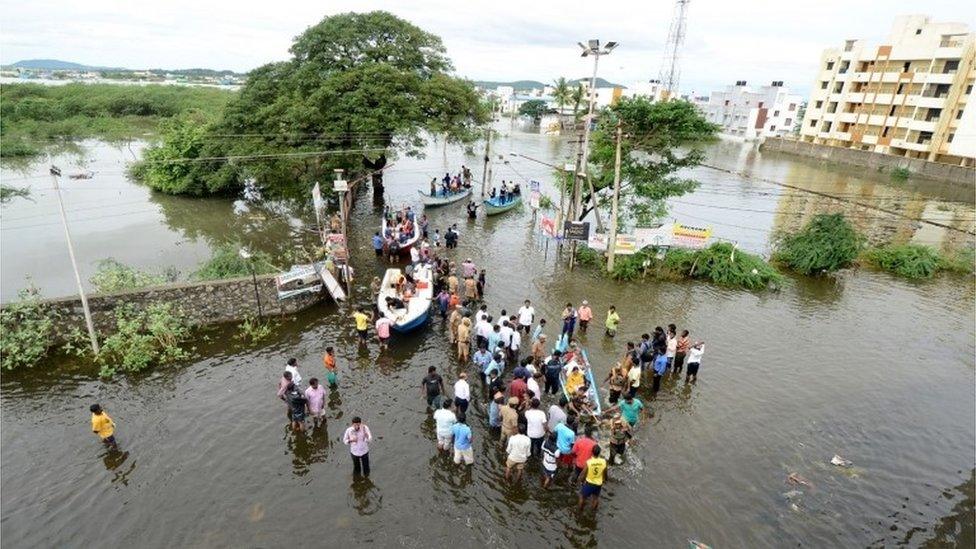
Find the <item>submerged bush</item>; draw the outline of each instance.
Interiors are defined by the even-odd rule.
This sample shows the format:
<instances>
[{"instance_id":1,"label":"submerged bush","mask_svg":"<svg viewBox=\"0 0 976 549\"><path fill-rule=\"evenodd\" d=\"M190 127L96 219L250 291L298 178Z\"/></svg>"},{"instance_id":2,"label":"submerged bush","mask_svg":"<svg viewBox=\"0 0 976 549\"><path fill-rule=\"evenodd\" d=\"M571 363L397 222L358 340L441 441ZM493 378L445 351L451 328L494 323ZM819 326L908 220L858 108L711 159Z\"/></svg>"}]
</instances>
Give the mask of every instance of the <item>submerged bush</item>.
<instances>
[{"instance_id":1,"label":"submerged bush","mask_svg":"<svg viewBox=\"0 0 976 549\"><path fill-rule=\"evenodd\" d=\"M103 293L135 289L167 282L167 277L163 275L158 275L142 271L121 263L112 258L98 261L96 273L90 278L90 282L96 292Z\"/></svg>"},{"instance_id":2,"label":"submerged bush","mask_svg":"<svg viewBox=\"0 0 976 549\"><path fill-rule=\"evenodd\" d=\"M777 236L776 249L773 259L795 271L807 275L828 273L850 266L858 256L864 240L842 214L818 214L797 233Z\"/></svg>"},{"instance_id":3,"label":"submerged bush","mask_svg":"<svg viewBox=\"0 0 976 549\"><path fill-rule=\"evenodd\" d=\"M35 366L47 353L52 344L55 328L55 318L40 303L39 293L35 287L19 291L19 300L4 306L0 313L0 363L4 369L10 370Z\"/></svg>"},{"instance_id":4,"label":"submerged bush","mask_svg":"<svg viewBox=\"0 0 976 549\"><path fill-rule=\"evenodd\" d=\"M966 272L972 272L972 260L969 254L960 253L955 256L947 256L928 246L912 244L890 245L868 250L865 254L865 260L881 269L902 277L910 279L921 279L930 278L941 271Z\"/></svg>"},{"instance_id":5,"label":"submerged bush","mask_svg":"<svg viewBox=\"0 0 976 549\"><path fill-rule=\"evenodd\" d=\"M617 280L635 280L650 272L654 277L673 280L690 278L714 283L719 285L751 289L762 289L778 286L783 280L783 275L759 256L736 249L732 244L720 242L701 250L670 249L661 261L657 259L655 249L645 249L633 255L617 257L614 270L608 275Z\"/></svg>"},{"instance_id":6,"label":"submerged bush","mask_svg":"<svg viewBox=\"0 0 976 549\"><path fill-rule=\"evenodd\" d=\"M119 307L116 311L116 331L103 342L100 353L95 360L101 365L100 376L110 377L118 371L137 372L156 364L166 364L185 358L189 355L180 345L189 338L191 331L189 326L183 319L183 315L171 303L155 303L141 310L127 304Z\"/></svg>"},{"instance_id":7,"label":"submerged bush","mask_svg":"<svg viewBox=\"0 0 976 549\"><path fill-rule=\"evenodd\" d=\"M271 263L271 257L265 252L252 252L251 259L245 259L240 256L239 247L232 245L226 245L216 249L211 259L201 264L199 268L192 276L195 280L215 280L242 277L250 275L252 267L257 275L272 273L278 271Z\"/></svg>"},{"instance_id":8,"label":"submerged bush","mask_svg":"<svg viewBox=\"0 0 976 549\"><path fill-rule=\"evenodd\" d=\"M898 181L905 181L910 177L911 173L909 169L902 167L897 167L891 170L890 175L891 179Z\"/></svg>"}]
</instances>

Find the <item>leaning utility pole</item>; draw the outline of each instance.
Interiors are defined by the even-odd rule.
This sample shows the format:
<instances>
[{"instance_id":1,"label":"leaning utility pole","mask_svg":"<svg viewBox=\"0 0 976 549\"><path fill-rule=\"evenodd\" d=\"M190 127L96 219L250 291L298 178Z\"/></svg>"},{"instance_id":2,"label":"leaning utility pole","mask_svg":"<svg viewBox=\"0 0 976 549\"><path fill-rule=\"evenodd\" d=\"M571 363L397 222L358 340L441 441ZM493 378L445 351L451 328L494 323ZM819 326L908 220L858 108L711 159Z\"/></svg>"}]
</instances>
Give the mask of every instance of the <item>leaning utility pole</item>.
<instances>
[{"instance_id":1,"label":"leaning utility pole","mask_svg":"<svg viewBox=\"0 0 976 549\"><path fill-rule=\"evenodd\" d=\"M66 216L59 184L59 179L61 172L59 168L52 165L50 168L54 189L58 202L60 215L65 233L68 250L83 310L92 349L95 354L99 354L99 345L86 295L82 283L77 265L70 233L66 218Z\"/></svg>"},{"instance_id":2,"label":"leaning utility pole","mask_svg":"<svg viewBox=\"0 0 976 549\"><path fill-rule=\"evenodd\" d=\"M486 137L483 172L481 191L481 198L484 199L486 192L486 184L488 179L488 175L490 158L490 148L491 142L492 130L490 127L486 129Z\"/></svg>"},{"instance_id":3,"label":"leaning utility pole","mask_svg":"<svg viewBox=\"0 0 976 549\"><path fill-rule=\"evenodd\" d=\"M670 99L678 90L680 71L679 59L680 55L680 48L684 41L686 30L686 24L687 6L691 0L676 0L674 16L670 27L660 74L660 78L667 95L666 100Z\"/></svg>"},{"instance_id":4,"label":"leaning utility pole","mask_svg":"<svg viewBox=\"0 0 976 549\"><path fill-rule=\"evenodd\" d=\"M618 121L616 129L616 144L614 174L614 184L610 222L610 228L607 243L608 250L607 271L612 272L614 268L615 258L615 246L618 227L618 210L619 196L621 181L621 152L622 130L621 123Z\"/></svg>"}]
</instances>

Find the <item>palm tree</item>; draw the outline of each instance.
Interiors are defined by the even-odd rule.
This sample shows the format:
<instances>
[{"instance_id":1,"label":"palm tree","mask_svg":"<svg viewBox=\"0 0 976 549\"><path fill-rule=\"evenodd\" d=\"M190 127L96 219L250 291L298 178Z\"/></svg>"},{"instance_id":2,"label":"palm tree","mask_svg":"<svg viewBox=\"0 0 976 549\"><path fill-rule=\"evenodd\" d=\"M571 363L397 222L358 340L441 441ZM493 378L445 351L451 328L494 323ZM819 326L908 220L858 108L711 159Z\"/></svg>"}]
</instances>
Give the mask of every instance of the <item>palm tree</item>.
<instances>
[{"instance_id":1,"label":"palm tree","mask_svg":"<svg viewBox=\"0 0 976 549\"><path fill-rule=\"evenodd\" d=\"M565 77L560 77L555 81L552 96L558 107L558 112L560 128L561 130L563 126L562 119L563 110L564 106L570 102L572 93L568 82Z\"/></svg>"},{"instance_id":2,"label":"palm tree","mask_svg":"<svg viewBox=\"0 0 976 549\"><path fill-rule=\"evenodd\" d=\"M580 115L578 114L581 105L586 95L583 85L577 82L577 87L570 93L570 99L573 104L573 109L574 121L578 123Z\"/></svg>"}]
</instances>

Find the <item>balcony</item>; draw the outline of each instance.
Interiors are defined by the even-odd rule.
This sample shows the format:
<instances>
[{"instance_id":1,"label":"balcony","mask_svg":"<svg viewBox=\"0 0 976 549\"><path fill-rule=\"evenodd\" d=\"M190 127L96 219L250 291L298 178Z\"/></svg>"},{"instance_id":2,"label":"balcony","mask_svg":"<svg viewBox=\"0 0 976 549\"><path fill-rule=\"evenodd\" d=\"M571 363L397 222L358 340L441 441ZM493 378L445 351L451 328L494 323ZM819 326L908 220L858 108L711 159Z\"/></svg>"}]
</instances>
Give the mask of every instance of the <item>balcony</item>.
<instances>
[{"instance_id":1,"label":"balcony","mask_svg":"<svg viewBox=\"0 0 976 549\"><path fill-rule=\"evenodd\" d=\"M908 125L909 131L928 132L935 132L936 127L938 123L937 120L930 121L910 119Z\"/></svg>"},{"instance_id":2,"label":"balcony","mask_svg":"<svg viewBox=\"0 0 976 549\"><path fill-rule=\"evenodd\" d=\"M848 93L845 99L847 102L856 103L863 103L865 94L862 92L852 92Z\"/></svg>"},{"instance_id":3,"label":"balcony","mask_svg":"<svg viewBox=\"0 0 976 549\"><path fill-rule=\"evenodd\" d=\"M924 95L922 96L916 96L915 104L920 108L945 108L946 96L938 97Z\"/></svg>"},{"instance_id":4,"label":"balcony","mask_svg":"<svg viewBox=\"0 0 976 549\"><path fill-rule=\"evenodd\" d=\"M951 73L927 73L925 81L932 84L952 84L956 76L955 72Z\"/></svg>"},{"instance_id":5,"label":"balcony","mask_svg":"<svg viewBox=\"0 0 976 549\"><path fill-rule=\"evenodd\" d=\"M837 115L836 120L840 122L849 123L855 123L858 117L857 113L849 112L842 112Z\"/></svg>"}]
</instances>

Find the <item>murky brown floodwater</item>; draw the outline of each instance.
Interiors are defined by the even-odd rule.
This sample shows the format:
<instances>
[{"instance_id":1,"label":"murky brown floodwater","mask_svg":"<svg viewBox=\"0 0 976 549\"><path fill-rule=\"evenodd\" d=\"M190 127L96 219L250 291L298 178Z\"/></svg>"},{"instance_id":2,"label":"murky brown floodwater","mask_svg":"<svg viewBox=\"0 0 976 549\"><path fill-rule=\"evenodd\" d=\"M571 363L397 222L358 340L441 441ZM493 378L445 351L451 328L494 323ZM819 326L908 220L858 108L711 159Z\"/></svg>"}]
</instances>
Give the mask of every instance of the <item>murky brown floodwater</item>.
<instances>
[{"instance_id":1,"label":"murky brown floodwater","mask_svg":"<svg viewBox=\"0 0 976 549\"><path fill-rule=\"evenodd\" d=\"M709 342L699 382L692 386L670 379L652 403L658 415L641 426L627 464L614 470L597 516L573 512L574 493L563 484L544 493L537 488L537 465L521 487L503 482L503 457L486 438L486 413L480 401L471 413L477 464L465 472L438 455L418 384L428 364L458 373L440 321L410 338L397 338L390 354L358 349L347 313L325 304L285 322L274 339L262 348L246 348L231 338L234 329L213 332L192 363L104 383L82 368L5 373L0 388L2 419L2 542L11 546L284 546L304 543L418 547L551 546L680 547L691 537L718 547L937 545L971 544L976 398L974 394L974 285L970 279L944 278L916 285L862 269L831 282L796 278L778 293L751 293L698 284L610 284L584 271L570 273L537 241L529 210L468 223L460 205L432 211L432 228L458 222L463 236L453 258L471 257L489 270L487 300L493 312L531 298L543 317L554 318L565 301L587 298L599 315L615 303L624 321L613 341L594 330L584 341L599 372L604 372L625 341L671 321ZM164 199L127 184L94 180L86 185L119 186L154 208L139 225L122 225L123 215L91 223L90 236L103 232L102 246L79 251L85 263L111 255L124 262L190 267L220 240L297 243L303 239L301 225L237 215L231 202ZM713 223L718 234L759 252L768 245L768 232L819 206L779 187L700 169L703 190L675 202L675 216L693 215ZM850 176L785 157L762 157L736 145L718 144L710 161L763 177L911 204L918 189ZM289 432L274 386L287 357L298 357L304 377L322 374L320 356L326 344L338 347L342 387L330 397L328 426L299 436ZM60 262L53 273L44 263L64 253L57 226L8 232L15 216L42 215L21 201L3 206L3 296L27 273L42 274L48 295L71 292L70 272ZM388 200L415 203L416 190L443 168L441 150L435 146L426 160L401 161L388 176ZM352 415L362 415L377 438L372 447L373 475L369 481L352 482L348 454L339 437ZM378 211L366 193L354 212L356 259L363 285L382 270L367 246ZM123 455L105 451L89 431L87 406L98 399L117 420ZM496 150L558 160L562 154L558 139L515 133L501 139ZM921 199L932 216L955 212L972 222L972 198L948 190ZM494 179L545 176L545 168L520 161L496 168ZM826 463L835 452L855 462L854 470L842 470ZM906 236L941 242L946 236L918 229ZM786 484L793 471L813 482L809 489ZM451 166L478 160L451 156Z\"/></svg>"}]
</instances>

